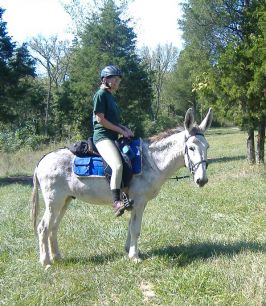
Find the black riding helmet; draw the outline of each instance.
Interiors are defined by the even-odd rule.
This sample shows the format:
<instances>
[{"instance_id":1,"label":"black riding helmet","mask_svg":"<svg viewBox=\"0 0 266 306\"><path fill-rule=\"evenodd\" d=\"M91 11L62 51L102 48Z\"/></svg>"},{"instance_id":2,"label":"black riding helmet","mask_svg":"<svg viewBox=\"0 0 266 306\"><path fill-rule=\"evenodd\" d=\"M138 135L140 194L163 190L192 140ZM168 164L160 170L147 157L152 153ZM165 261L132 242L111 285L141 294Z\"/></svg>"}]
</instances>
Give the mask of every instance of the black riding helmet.
<instances>
[{"instance_id":1,"label":"black riding helmet","mask_svg":"<svg viewBox=\"0 0 266 306\"><path fill-rule=\"evenodd\" d=\"M117 76L121 78L122 78L122 74L121 70L117 67L113 65L108 65L110 66L106 66L101 72L100 77L101 75L101 81L104 77L105 78L113 76Z\"/></svg>"}]
</instances>

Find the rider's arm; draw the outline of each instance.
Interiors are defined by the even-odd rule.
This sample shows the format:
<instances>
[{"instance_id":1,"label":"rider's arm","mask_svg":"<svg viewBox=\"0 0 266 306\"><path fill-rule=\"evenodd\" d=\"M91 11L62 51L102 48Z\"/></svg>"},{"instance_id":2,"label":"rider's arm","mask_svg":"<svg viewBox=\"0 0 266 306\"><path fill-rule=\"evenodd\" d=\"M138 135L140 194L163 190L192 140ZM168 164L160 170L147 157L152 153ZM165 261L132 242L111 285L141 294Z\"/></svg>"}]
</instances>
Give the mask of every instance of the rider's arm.
<instances>
[{"instance_id":1,"label":"rider's arm","mask_svg":"<svg viewBox=\"0 0 266 306\"><path fill-rule=\"evenodd\" d=\"M119 134L123 135L124 137L128 137L128 132L120 126L116 125L115 125L105 118L104 114L102 113L97 113L95 114L97 122L103 126L104 127L113 131L117 132Z\"/></svg>"}]
</instances>

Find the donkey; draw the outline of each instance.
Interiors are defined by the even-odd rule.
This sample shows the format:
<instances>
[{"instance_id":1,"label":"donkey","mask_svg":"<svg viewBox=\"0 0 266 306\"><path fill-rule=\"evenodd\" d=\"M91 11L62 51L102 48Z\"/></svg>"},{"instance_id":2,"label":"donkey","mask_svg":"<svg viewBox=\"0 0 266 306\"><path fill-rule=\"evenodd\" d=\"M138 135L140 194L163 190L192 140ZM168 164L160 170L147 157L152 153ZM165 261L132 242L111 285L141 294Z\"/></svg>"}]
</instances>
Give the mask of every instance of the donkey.
<instances>
[{"instance_id":1,"label":"donkey","mask_svg":"<svg viewBox=\"0 0 266 306\"><path fill-rule=\"evenodd\" d=\"M194 182L200 187L204 186L208 181L206 170L207 166L207 150L209 146L204 136L206 129L210 127L212 120L212 109L210 109L200 125L195 124L192 109L188 109L185 116L184 125L185 129L173 129L143 141L142 150L142 173L132 177L129 188L129 196L134 199L134 203L129 222L128 233L125 246L129 258L136 262L140 261L138 247L138 238L140 234L142 218L146 204L158 194L164 182L180 168L186 166L193 175ZM68 149L64 148L50 153L43 157L36 167L33 178L32 209L32 215L35 231L39 239L40 262L46 268L50 267L53 261L62 259L58 247L57 236L59 225L72 199L77 198L88 203L101 204L111 203L111 194L107 181L101 177L89 178L76 176L72 171L74 156ZM37 222L39 202L38 189L39 185L42 192L45 204L45 212L38 226Z\"/></svg>"}]
</instances>

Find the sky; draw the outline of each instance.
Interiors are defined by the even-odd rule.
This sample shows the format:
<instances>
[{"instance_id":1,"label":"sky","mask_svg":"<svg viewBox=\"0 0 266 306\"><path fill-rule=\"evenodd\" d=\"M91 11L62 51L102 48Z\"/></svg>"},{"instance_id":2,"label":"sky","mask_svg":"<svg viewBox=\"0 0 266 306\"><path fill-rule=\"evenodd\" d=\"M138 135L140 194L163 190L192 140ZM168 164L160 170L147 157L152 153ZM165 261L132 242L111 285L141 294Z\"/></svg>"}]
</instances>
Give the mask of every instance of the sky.
<instances>
[{"instance_id":1,"label":"sky","mask_svg":"<svg viewBox=\"0 0 266 306\"><path fill-rule=\"evenodd\" d=\"M72 36L70 32L71 22L71 18L65 11L61 3L67 3L67 0L0 0L0 7L6 9L3 18L7 23L7 30L9 35L12 36L13 41L20 43L25 42L31 38L40 34L47 37L57 34L61 39L71 39ZM137 47L140 48L145 45L153 49L159 44L167 44L171 43L180 49L182 46L181 32L177 27L177 19L181 17L181 12L179 4L180 0L132 0L129 6L129 11L128 15L134 19L135 23L134 29L137 36Z\"/></svg>"}]
</instances>

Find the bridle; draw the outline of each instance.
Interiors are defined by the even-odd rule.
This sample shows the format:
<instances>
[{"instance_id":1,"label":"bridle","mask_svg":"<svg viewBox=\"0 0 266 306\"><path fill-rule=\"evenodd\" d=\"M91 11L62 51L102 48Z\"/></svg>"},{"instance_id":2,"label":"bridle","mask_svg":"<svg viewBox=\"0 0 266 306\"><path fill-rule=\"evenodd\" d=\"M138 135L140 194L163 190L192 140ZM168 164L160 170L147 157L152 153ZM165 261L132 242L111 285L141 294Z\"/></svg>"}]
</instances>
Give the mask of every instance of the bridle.
<instances>
[{"instance_id":1,"label":"bridle","mask_svg":"<svg viewBox=\"0 0 266 306\"><path fill-rule=\"evenodd\" d=\"M194 175L196 171L197 170L199 165L205 163L206 165L206 170L208 166L208 161L206 160L202 160L196 163L193 163L189 155L188 150L189 150L188 147L187 142L189 138L200 135L201 136L203 136L205 138L204 134L200 133L196 133L195 135L192 135L187 138L185 142L185 146L184 157L187 156L188 163L188 167L190 171L190 173Z\"/></svg>"}]
</instances>

